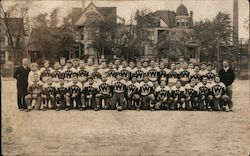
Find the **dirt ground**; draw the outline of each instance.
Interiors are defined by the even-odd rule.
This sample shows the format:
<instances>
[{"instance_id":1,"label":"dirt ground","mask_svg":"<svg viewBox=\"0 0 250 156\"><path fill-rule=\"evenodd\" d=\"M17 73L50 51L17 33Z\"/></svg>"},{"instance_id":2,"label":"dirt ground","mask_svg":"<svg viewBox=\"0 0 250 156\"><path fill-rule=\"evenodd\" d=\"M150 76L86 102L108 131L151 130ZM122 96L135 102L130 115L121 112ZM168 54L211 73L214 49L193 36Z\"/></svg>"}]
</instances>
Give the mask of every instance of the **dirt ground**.
<instances>
[{"instance_id":1,"label":"dirt ground","mask_svg":"<svg viewBox=\"0 0 250 156\"><path fill-rule=\"evenodd\" d=\"M249 81L237 81L234 83L233 96L235 106L234 112L197 112L175 111L142 111L138 112L134 111L124 111L120 112L114 111L101 111L97 112L88 110L82 112L74 110L68 112L62 111L58 112L50 110L45 112L41 111L21 112L17 110L16 98L15 81L10 81L2 80L2 151L3 155L168 155L172 156L191 155L202 155L209 156L213 155L236 156L246 156L250 154L250 126Z\"/></svg>"}]
</instances>

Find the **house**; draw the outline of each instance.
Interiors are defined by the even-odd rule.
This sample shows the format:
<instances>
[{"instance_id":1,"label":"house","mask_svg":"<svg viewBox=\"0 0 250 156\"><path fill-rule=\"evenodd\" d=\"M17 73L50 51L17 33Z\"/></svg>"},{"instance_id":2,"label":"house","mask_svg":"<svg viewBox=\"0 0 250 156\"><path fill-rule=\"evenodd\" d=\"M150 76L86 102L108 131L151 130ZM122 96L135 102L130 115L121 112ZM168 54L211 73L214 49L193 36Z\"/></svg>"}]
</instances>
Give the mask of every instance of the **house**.
<instances>
[{"instance_id":1,"label":"house","mask_svg":"<svg viewBox=\"0 0 250 156\"><path fill-rule=\"evenodd\" d=\"M0 32L0 44L1 48L0 50L1 62L2 74L7 75L12 75L13 71L13 65L21 64L21 59L24 55L25 57L25 52L23 50L24 37L25 37L24 29L24 25L23 18L9 18L3 19L2 17L1 21ZM8 33L8 32L11 34L12 40L11 39ZM11 41L13 41L13 45L12 46ZM8 28L6 24L6 23L8 23Z\"/></svg>"},{"instance_id":2,"label":"house","mask_svg":"<svg viewBox=\"0 0 250 156\"><path fill-rule=\"evenodd\" d=\"M85 9L84 6L84 1L81 3L83 3L82 8L73 8L72 12L74 13L76 17L75 26L76 39L75 39L77 43L75 46L75 51L70 55L73 57L84 57L82 56L95 57L96 55L96 50L93 46L93 43L95 39L95 35L97 35L98 31L98 30L91 28L93 27L88 26L89 19L95 19L97 16L102 19L108 19L115 23L117 22L117 14L116 7L97 7L92 1ZM104 49L103 55L105 54L105 50Z\"/></svg>"},{"instance_id":3,"label":"house","mask_svg":"<svg viewBox=\"0 0 250 156\"><path fill-rule=\"evenodd\" d=\"M166 35L171 35L171 32L182 31L190 31L193 27L193 12L188 13L187 7L183 4L181 4L181 5L177 7L176 12L167 10L159 10L152 13L152 15L154 18L154 20L151 25L149 29L150 35L150 42L145 43L144 46L144 56L147 57L151 58L156 56L158 52L157 53L156 47L157 43L161 37L165 37L163 36L164 34L166 38L167 37Z\"/></svg>"}]
</instances>

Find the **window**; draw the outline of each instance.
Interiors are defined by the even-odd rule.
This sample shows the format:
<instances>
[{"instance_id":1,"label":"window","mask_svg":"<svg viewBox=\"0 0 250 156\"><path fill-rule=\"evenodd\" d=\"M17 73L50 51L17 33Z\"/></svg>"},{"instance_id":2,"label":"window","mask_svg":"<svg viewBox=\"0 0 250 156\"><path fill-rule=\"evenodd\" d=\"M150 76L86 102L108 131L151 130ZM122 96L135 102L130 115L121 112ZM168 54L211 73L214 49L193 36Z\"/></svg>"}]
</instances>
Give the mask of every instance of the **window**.
<instances>
[{"instance_id":1,"label":"window","mask_svg":"<svg viewBox=\"0 0 250 156\"><path fill-rule=\"evenodd\" d=\"M181 22L181 26L185 26L185 22Z\"/></svg>"},{"instance_id":2,"label":"window","mask_svg":"<svg viewBox=\"0 0 250 156\"><path fill-rule=\"evenodd\" d=\"M186 22L186 26L188 26L188 22Z\"/></svg>"},{"instance_id":3,"label":"window","mask_svg":"<svg viewBox=\"0 0 250 156\"><path fill-rule=\"evenodd\" d=\"M180 24L181 23L177 22L177 26L180 26Z\"/></svg>"},{"instance_id":4,"label":"window","mask_svg":"<svg viewBox=\"0 0 250 156\"><path fill-rule=\"evenodd\" d=\"M85 34L81 33L81 38L80 36L81 40L84 40L84 35Z\"/></svg>"}]
</instances>

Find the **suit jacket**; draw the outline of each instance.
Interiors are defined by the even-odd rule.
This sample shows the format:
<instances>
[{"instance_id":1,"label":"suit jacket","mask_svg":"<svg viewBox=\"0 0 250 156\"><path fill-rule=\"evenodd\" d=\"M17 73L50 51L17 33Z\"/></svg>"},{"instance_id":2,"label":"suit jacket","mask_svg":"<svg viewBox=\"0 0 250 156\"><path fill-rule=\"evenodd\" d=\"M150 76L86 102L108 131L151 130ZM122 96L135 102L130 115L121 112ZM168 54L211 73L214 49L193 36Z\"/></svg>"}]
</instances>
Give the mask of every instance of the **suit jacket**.
<instances>
[{"instance_id":1,"label":"suit jacket","mask_svg":"<svg viewBox=\"0 0 250 156\"><path fill-rule=\"evenodd\" d=\"M23 93L27 92L28 82L28 77L30 70L29 66L28 68L27 66L26 70L23 66L19 66L15 72L14 74L14 78L16 78L17 82L17 87L18 91L25 92Z\"/></svg>"}]
</instances>

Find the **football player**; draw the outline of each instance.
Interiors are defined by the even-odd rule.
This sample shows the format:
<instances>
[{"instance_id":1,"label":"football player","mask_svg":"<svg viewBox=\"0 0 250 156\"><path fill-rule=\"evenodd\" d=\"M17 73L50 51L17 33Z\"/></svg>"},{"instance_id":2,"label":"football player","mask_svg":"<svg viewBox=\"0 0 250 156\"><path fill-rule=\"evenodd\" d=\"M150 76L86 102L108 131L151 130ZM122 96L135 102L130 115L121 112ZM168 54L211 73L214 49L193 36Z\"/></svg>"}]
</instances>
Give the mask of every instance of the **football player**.
<instances>
[{"instance_id":1,"label":"football player","mask_svg":"<svg viewBox=\"0 0 250 156\"><path fill-rule=\"evenodd\" d=\"M88 73L89 73L93 72L94 68L93 64L94 62L92 58L88 58L86 67L85 68Z\"/></svg>"},{"instance_id":2,"label":"football player","mask_svg":"<svg viewBox=\"0 0 250 156\"><path fill-rule=\"evenodd\" d=\"M60 63L61 70L64 70L66 66L66 59L63 57L61 57L59 61Z\"/></svg>"},{"instance_id":3,"label":"football player","mask_svg":"<svg viewBox=\"0 0 250 156\"><path fill-rule=\"evenodd\" d=\"M110 82L114 82L112 81L116 80L116 72L113 68L113 64L111 61L109 64L109 69L108 67L106 74L107 72L107 77Z\"/></svg>"},{"instance_id":4,"label":"football player","mask_svg":"<svg viewBox=\"0 0 250 156\"><path fill-rule=\"evenodd\" d=\"M201 75L201 79L202 81L202 77L205 76L206 76L207 72L207 67L205 62L202 62L201 64L201 68L199 72L199 74Z\"/></svg>"},{"instance_id":5,"label":"football player","mask_svg":"<svg viewBox=\"0 0 250 156\"><path fill-rule=\"evenodd\" d=\"M198 83L197 86L199 89L199 96L200 94L199 103L199 110L210 110L211 106L211 102L213 99L212 95L210 95L211 93L211 85L212 84L208 83L208 80L206 76L203 76L202 78L202 82Z\"/></svg>"},{"instance_id":6,"label":"football player","mask_svg":"<svg viewBox=\"0 0 250 156\"><path fill-rule=\"evenodd\" d=\"M64 79L66 82L67 83L71 81L72 81L72 77L74 73L74 71L72 67L72 64L70 60L67 60L66 66L64 70L62 72L63 76L64 74Z\"/></svg>"},{"instance_id":7,"label":"football player","mask_svg":"<svg viewBox=\"0 0 250 156\"><path fill-rule=\"evenodd\" d=\"M76 103L76 107L75 108L80 109L82 105L81 102L81 95L82 85L79 81L78 83L77 75L75 74L73 74L72 78L73 80L68 83L69 90L68 94L66 94L70 99L70 105L66 105L66 110L67 112L70 108L74 108L74 101Z\"/></svg>"},{"instance_id":8,"label":"football player","mask_svg":"<svg viewBox=\"0 0 250 156\"><path fill-rule=\"evenodd\" d=\"M81 97L82 102L84 110L86 108L90 108L95 110L99 110L99 108L97 108L95 97L98 91L98 86L96 82L94 81L92 76L89 76L88 79L88 81L84 84Z\"/></svg>"},{"instance_id":9,"label":"football player","mask_svg":"<svg viewBox=\"0 0 250 156\"><path fill-rule=\"evenodd\" d=\"M37 74L38 76L39 81L40 79L40 74L41 76L39 69L38 71L38 67L37 63L31 63L30 66L31 69L28 76L28 84L29 84L33 83L34 79L34 74Z\"/></svg>"},{"instance_id":10,"label":"football player","mask_svg":"<svg viewBox=\"0 0 250 156\"><path fill-rule=\"evenodd\" d=\"M127 62L128 61L124 60L122 62L122 66L119 70L119 72L120 72L123 79L127 82L128 82L130 78L130 74Z\"/></svg>"},{"instance_id":11,"label":"football player","mask_svg":"<svg viewBox=\"0 0 250 156\"><path fill-rule=\"evenodd\" d=\"M140 61L137 61L137 67L135 68L135 72L134 72L137 78L138 83L139 82L142 82L143 80L143 78L144 72Z\"/></svg>"},{"instance_id":12,"label":"football player","mask_svg":"<svg viewBox=\"0 0 250 156\"><path fill-rule=\"evenodd\" d=\"M102 75L105 74L108 70L106 66L106 65L105 61L102 61L102 62L99 69L98 68L98 72Z\"/></svg>"},{"instance_id":13,"label":"football player","mask_svg":"<svg viewBox=\"0 0 250 156\"><path fill-rule=\"evenodd\" d=\"M113 90L113 95L112 100L111 109L114 110L117 108L118 111L120 111L124 109L125 109L124 100L124 93L126 89L126 81L122 79L121 73L117 73L117 78L116 80L112 82L112 85L114 89ZM116 108L116 106L118 102L118 106Z\"/></svg>"},{"instance_id":14,"label":"football player","mask_svg":"<svg viewBox=\"0 0 250 156\"><path fill-rule=\"evenodd\" d=\"M58 111L62 109L66 109L66 94L70 91L68 90L68 86L65 82L62 76L60 77L59 78L59 84L58 82L55 86L55 103L57 107L56 111ZM69 104L70 102L68 99L68 105L71 105Z\"/></svg>"},{"instance_id":15,"label":"football player","mask_svg":"<svg viewBox=\"0 0 250 156\"><path fill-rule=\"evenodd\" d=\"M49 64L49 60L44 60L44 68L43 66L40 70L41 76L40 77L44 84L51 76L52 69Z\"/></svg>"},{"instance_id":16,"label":"football player","mask_svg":"<svg viewBox=\"0 0 250 156\"><path fill-rule=\"evenodd\" d=\"M150 67L149 67L147 72L149 79L154 85L154 86L158 86L158 80L157 82L158 78L158 74L159 70L156 70L155 65L155 61L152 60L150 63Z\"/></svg>"},{"instance_id":17,"label":"football player","mask_svg":"<svg viewBox=\"0 0 250 156\"><path fill-rule=\"evenodd\" d=\"M99 74L99 70L98 72L99 68L97 64L96 65L95 63L94 68L92 72L90 72L91 77L93 77L93 79L96 83L97 82L101 80L101 76L102 76L100 72Z\"/></svg>"},{"instance_id":18,"label":"football player","mask_svg":"<svg viewBox=\"0 0 250 156\"><path fill-rule=\"evenodd\" d=\"M32 110L32 104L34 100L35 103L35 109L38 110L40 109L41 105L42 98L41 95L43 89L43 85L42 81L39 80L39 75L36 73L34 73L33 76L33 81L29 83L28 88L28 90L29 94L25 96L25 100L28 107L29 108L25 111L29 111Z\"/></svg>"},{"instance_id":19,"label":"football player","mask_svg":"<svg viewBox=\"0 0 250 156\"><path fill-rule=\"evenodd\" d=\"M170 68L170 70L168 74L167 72L168 82L169 87L171 87L175 85L178 80L178 73L176 71L175 63L171 63Z\"/></svg>"},{"instance_id":20,"label":"football player","mask_svg":"<svg viewBox=\"0 0 250 156\"><path fill-rule=\"evenodd\" d=\"M150 108L150 110L152 110L153 112L155 105L155 101L154 90L154 86L152 82L150 82L147 74L144 74L143 79L142 83L141 81L140 84L140 89L142 101L141 104L141 109L142 109L146 110Z\"/></svg>"},{"instance_id":21,"label":"football player","mask_svg":"<svg viewBox=\"0 0 250 156\"><path fill-rule=\"evenodd\" d=\"M192 73L190 73L190 79L195 79L195 83L198 84L201 80L201 76L199 72L199 65L195 64L197 65L194 65L194 72Z\"/></svg>"},{"instance_id":22,"label":"football player","mask_svg":"<svg viewBox=\"0 0 250 156\"><path fill-rule=\"evenodd\" d=\"M193 63L189 63L188 68L187 70L191 73L195 72L194 71L194 64Z\"/></svg>"},{"instance_id":23,"label":"football player","mask_svg":"<svg viewBox=\"0 0 250 156\"><path fill-rule=\"evenodd\" d=\"M51 104L51 108L54 109L56 108L55 99L55 83L53 83L52 78L48 78L46 83L44 83L43 88L42 96L43 102L43 108L42 108L44 111L49 108L49 103Z\"/></svg>"},{"instance_id":24,"label":"football player","mask_svg":"<svg viewBox=\"0 0 250 156\"><path fill-rule=\"evenodd\" d=\"M133 109L140 110L141 103L140 100L140 85L137 81L136 75L134 74L131 75L132 79L132 80L127 83L127 104L128 102L127 108L129 109Z\"/></svg>"},{"instance_id":25,"label":"football player","mask_svg":"<svg viewBox=\"0 0 250 156\"><path fill-rule=\"evenodd\" d=\"M59 81L59 79L62 75L62 69L61 71L59 62L55 62L54 64L54 68L51 72L51 75L53 82L58 83Z\"/></svg>"},{"instance_id":26,"label":"football player","mask_svg":"<svg viewBox=\"0 0 250 156\"><path fill-rule=\"evenodd\" d=\"M166 85L166 81L161 81L159 86L157 87L156 87L155 91L156 99L157 103L155 105L155 109L158 110L168 110L170 108L170 104L173 102L173 98L171 96L170 98L171 92L169 86Z\"/></svg>"},{"instance_id":27,"label":"football player","mask_svg":"<svg viewBox=\"0 0 250 156\"><path fill-rule=\"evenodd\" d=\"M214 82L215 75L217 74L215 70L213 68L211 64L209 63L207 66L207 72L205 76L206 76L208 80L208 84L209 82L210 84Z\"/></svg>"},{"instance_id":28,"label":"football player","mask_svg":"<svg viewBox=\"0 0 250 156\"><path fill-rule=\"evenodd\" d=\"M82 83L82 85L87 81L89 74L85 67L85 64L83 60L80 60L78 70L77 68L78 81Z\"/></svg>"},{"instance_id":29,"label":"football player","mask_svg":"<svg viewBox=\"0 0 250 156\"><path fill-rule=\"evenodd\" d=\"M182 85L180 81L178 81L177 80L176 85L174 85L171 89L172 91L172 95L174 100L170 107L170 110L174 110L178 109L181 110L185 107L182 106L185 106L185 88L180 85Z\"/></svg>"},{"instance_id":30,"label":"football player","mask_svg":"<svg viewBox=\"0 0 250 156\"><path fill-rule=\"evenodd\" d=\"M186 84L185 87L185 98L186 96L185 109L188 110L196 110L198 108L199 96L199 88L197 86L195 81L196 81L193 77L190 82L191 83Z\"/></svg>"},{"instance_id":31,"label":"football player","mask_svg":"<svg viewBox=\"0 0 250 156\"><path fill-rule=\"evenodd\" d=\"M96 110L98 110L102 108L109 109L110 109L111 96L112 86L112 82L107 79L107 76L105 72L102 76L102 77L101 81L98 81L97 84L99 88L98 89L98 93L96 95L96 105L97 105L95 109ZM104 107L102 107L102 102L104 102Z\"/></svg>"},{"instance_id":32,"label":"football player","mask_svg":"<svg viewBox=\"0 0 250 156\"><path fill-rule=\"evenodd\" d=\"M186 69L188 69L188 65L187 62L183 62L183 68L179 75L179 78L183 86L184 86L188 83L189 83L190 72Z\"/></svg>"}]
</instances>

